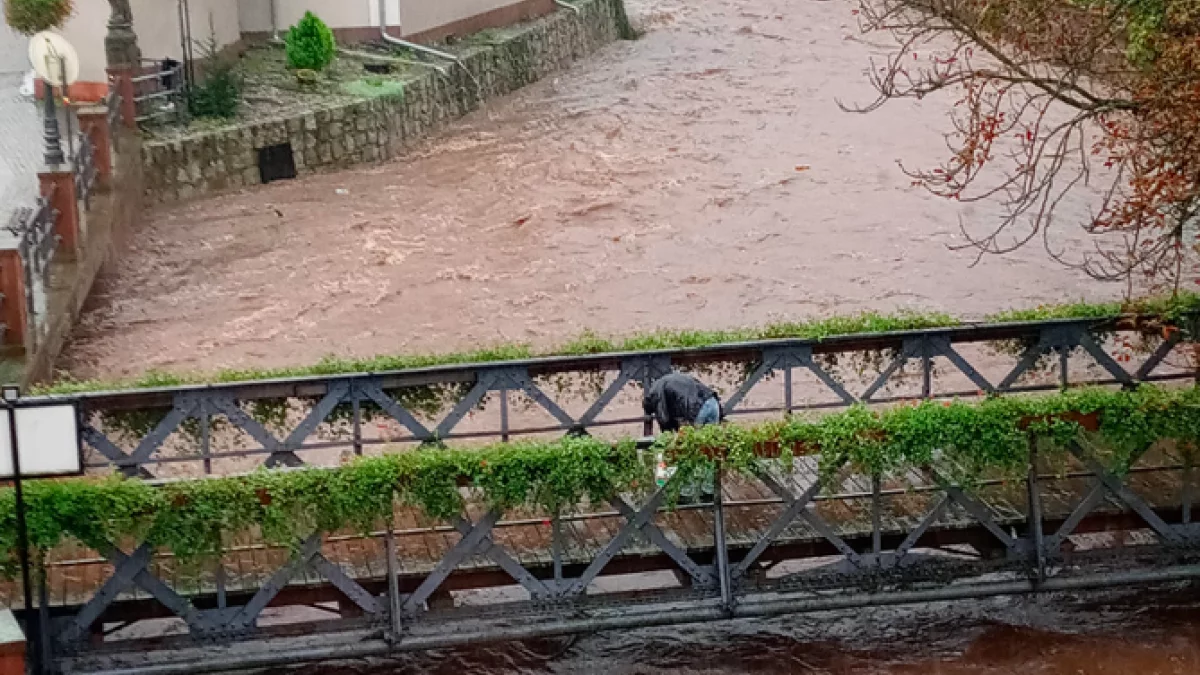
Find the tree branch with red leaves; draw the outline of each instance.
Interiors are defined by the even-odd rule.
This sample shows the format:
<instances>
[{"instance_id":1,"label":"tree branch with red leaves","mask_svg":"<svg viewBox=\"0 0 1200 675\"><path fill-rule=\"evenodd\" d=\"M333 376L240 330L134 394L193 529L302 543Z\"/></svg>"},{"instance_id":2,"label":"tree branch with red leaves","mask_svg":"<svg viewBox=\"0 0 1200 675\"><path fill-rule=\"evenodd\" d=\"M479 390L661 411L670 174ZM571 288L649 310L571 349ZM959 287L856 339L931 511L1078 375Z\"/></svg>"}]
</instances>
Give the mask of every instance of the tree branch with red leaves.
<instances>
[{"instance_id":1,"label":"tree branch with red leaves","mask_svg":"<svg viewBox=\"0 0 1200 675\"><path fill-rule=\"evenodd\" d=\"M1179 289L1195 235L1186 235L1200 212L1200 0L861 0L857 12L863 32L888 34L895 42L883 64L872 61L869 76L878 98L844 109L871 113L893 99L918 99L947 90L958 92L946 138L949 157L937 167L905 171L914 181L936 195L958 201L996 203L1003 209L1000 220L981 231L963 224L968 248L979 256L1006 254L1039 239L1052 257L1101 279L1125 281L1131 294L1136 284ZM1099 202L1088 218L1076 224L1095 239L1085 251L1059 250L1050 236L1064 202L1085 185Z\"/></svg>"}]
</instances>

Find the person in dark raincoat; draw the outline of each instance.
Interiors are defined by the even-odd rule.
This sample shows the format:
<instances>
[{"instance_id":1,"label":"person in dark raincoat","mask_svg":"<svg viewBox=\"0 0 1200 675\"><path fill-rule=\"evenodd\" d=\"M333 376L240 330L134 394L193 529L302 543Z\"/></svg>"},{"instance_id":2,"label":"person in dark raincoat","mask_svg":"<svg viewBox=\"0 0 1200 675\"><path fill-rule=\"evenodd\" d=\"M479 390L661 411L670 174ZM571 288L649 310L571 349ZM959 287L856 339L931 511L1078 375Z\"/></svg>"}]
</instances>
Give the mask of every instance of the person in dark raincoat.
<instances>
[{"instance_id":1,"label":"person in dark raincoat","mask_svg":"<svg viewBox=\"0 0 1200 675\"><path fill-rule=\"evenodd\" d=\"M657 380L646 393L643 400L643 409L646 415L655 418L662 432L676 432L683 426L702 426L720 423L724 417L724 412L717 394L710 388L692 376L679 373L673 373ZM695 501L699 498L711 499L715 488L715 479L711 472L694 484L684 486L680 491L681 501L686 502Z\"/></svg>"}]
</instances>

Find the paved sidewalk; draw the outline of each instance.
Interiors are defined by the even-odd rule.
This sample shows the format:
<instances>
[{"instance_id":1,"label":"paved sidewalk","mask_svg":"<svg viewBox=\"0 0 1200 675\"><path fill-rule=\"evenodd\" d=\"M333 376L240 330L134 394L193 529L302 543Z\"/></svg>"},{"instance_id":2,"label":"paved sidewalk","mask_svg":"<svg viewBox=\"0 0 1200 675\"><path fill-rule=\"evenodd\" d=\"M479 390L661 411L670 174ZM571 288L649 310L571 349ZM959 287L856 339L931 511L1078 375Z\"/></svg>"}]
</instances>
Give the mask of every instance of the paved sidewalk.
<instances>
[{"instance_id":1,"label":"paved sidewalk","mask_svg":"<svg viewBox=\"0 0 1200 675\"><path fill-rule=\"evenodd\" d=\"M7 224L8 216L12 209L31 200L35 195L37 187L36 172L41 162L41 117L33 101L22 96L19 91L24 75L30 69L25 49L26 38L13 32L0 21L0 222L0 226Z\"/></svg>"}]
</instances>

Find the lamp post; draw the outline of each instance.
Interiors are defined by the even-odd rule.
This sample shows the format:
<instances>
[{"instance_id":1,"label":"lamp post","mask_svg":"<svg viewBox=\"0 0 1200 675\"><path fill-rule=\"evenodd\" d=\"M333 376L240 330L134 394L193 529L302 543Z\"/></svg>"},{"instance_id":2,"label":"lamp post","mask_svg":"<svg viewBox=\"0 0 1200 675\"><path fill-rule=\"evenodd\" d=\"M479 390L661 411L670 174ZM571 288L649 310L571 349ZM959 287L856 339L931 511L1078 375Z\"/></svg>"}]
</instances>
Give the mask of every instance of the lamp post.
<instances>
[{"instance_id":1,"label":"lamp post","mask_svg":"<svg viewBox=\"0 0 1200 675\"><path fill-rule=\"evenodd\" d=\"M44 161L48 167L59 167L67 162L61 146L61 134L55 107L53 86L47 81L44 85L44 130L43 134L45 146L44 153Z\"/></svg>"},{"instance_id":2,"label":"lamp post","mask_svg":"<svg viewBox=\"0 0 1200 675\"><path fill-rule=\"evenodd\" d=\"M12 385L5 385L0 390L4 403L7 417L14 489L18 555L21 572L26 630L33 638L32 662L34 674L43 672L41 660L41 633L32 627L37 625L33 617L33 600L28 535L21 468L20 463L16 417L16 403L20 396L20 388Z\"/></svg>"}]
</instances>

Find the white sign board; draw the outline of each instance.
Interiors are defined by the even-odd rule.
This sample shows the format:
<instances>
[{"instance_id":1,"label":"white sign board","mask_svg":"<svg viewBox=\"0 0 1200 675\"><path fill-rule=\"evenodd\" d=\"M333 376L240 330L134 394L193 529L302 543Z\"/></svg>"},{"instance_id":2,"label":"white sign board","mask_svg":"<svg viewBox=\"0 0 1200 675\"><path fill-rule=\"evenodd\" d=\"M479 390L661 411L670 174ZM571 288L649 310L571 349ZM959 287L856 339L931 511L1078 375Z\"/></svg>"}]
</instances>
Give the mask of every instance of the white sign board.
<instances>
[{"instance_id":1,"label":"white sign board","mask_svg":"<svg viewBox=\"0 0 1200 675\"><path fill-rule=\"evenodd\" d=\"M36 34L30 39L29 50L29 58L34 69L40 78L54 86L63 86L65 77L67 85L75 83L79 77L80 63L76 51L68 41L60 35L47 31Z\"/></svg>"},{"instance_id":2,"label":"white sign board","mask_svg":"<svg viewBox=\"0 0 1200 675\"><path fill-rule=\"evenodd\" d=\"M15 412L20 465L22 477L39 477L77 475L83 472L81 447L75 406L70 403L40 406L18 407ZM13 469L9 411L0 406L0 478L13 478Z\"/></svg>"}]
</instances>

